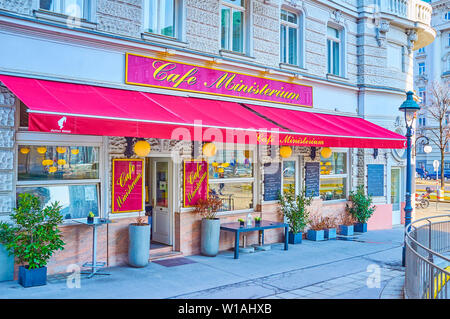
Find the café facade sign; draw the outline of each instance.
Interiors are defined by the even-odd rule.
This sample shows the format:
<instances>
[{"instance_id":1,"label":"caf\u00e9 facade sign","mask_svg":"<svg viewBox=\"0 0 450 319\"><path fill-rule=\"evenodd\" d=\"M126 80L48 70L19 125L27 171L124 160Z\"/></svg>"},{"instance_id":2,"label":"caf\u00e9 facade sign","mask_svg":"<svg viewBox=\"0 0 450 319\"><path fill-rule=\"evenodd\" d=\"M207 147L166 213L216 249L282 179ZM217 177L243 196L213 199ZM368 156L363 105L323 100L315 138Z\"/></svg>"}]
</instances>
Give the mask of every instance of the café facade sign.
<instances>
[{"instance_id":1,"label":"caf\u00e9 facade sign","mask_svg":"<svg viewBox=\"0 0 450 319\"><path fill-rule=\"evenodd\" d=\"M125 80L126 84L154 87L209 94L219 96L223 96L278 103L296 106L309 107L313 107L313 95L311 86L303 85L275 80L212 68L205 67L162 59L128 53L126 53L126 61Z\"/></svg>"},{"instance_id":2,"label":"caf\u00e9 facade sign","mask_svg":"<svg viewBox=\"0 0 450 319\"><path fill-rule=\"evenodd\" d=\"M112 164L112 213L138 212L143 211L143 194L144 196L143 187L143 168L144 170L143 159L113 159Z\"/></svg>"}]
</instances>

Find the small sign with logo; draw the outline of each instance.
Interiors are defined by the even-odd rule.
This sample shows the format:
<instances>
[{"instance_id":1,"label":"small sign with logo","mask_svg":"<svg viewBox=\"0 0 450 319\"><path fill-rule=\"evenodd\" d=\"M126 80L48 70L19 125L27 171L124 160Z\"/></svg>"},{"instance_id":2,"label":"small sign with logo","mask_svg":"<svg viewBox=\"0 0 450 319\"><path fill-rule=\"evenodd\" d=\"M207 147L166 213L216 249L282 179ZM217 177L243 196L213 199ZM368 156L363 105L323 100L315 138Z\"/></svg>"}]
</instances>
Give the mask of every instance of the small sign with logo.
<instances>
[{"instance_id":1,"label":"small sign with logo","mask_svg":"<svg viewBox=\"0 0 450 319\"><path fill-rule=\"evenodd\" d=\"M113 159L112 168L112 213L138 212L144 210L143 202L144 190L143 178L144 174L143 169L143 159Z\"/></svg>"},{"instance_id":2,"label":"small sign with logo","mask_svg":"<svg viewBox=\"0 0 450 319\"><path fill-rule=\"evenodd\" d=\"M184 207L191 207L197 204L199 199L207 199L208 195L208 162L201 160L195 160L191 161L184 161L184 190L183 194L184 200Z\"/></svg>"}]
</instances>

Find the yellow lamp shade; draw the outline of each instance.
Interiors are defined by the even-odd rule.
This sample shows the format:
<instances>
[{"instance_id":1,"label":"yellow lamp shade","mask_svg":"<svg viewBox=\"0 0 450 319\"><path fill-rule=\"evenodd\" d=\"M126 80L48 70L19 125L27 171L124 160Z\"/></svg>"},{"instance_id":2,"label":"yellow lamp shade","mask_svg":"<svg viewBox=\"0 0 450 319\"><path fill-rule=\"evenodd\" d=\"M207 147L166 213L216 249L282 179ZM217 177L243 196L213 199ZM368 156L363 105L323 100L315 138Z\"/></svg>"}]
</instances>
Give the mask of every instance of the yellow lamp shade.
<instances>
[{"instance_id":1,"label":"yellow lamp shade","mask_svg":"<svg viewBox=\"0 0 450 319\"><path fill-rule=\"evenodd\" d=\"M136 142L134 146L134 152L137 156L144 157L148 155L151 149L151 147L149 143L147 141L143 140L140 140Z\"/></svg>"},{"instance_id":2,"label":"yellow lamp shade","mask_svg":"<svg viewBox=\"0 0 450 319\"><path fill-rule=\"evenodd\" d=\"M53 164L53 161L50 159L45 159L42 161L42 165L44 166L48 166Z\"/></svg>"},{"instance_id":3,"label":"yellow lamp shade","mask_svg":"<svg viewBox=\"0 0 450 319\"><path fill-rule=\"evenodd\" d=\"M321 152L321 156L324 158L328 158L332 155L332 151L331 148L326 147L322 149Z\"/></svg>"},{"instance_id":4,"label":"yellow lamp shade","mask_svg":"<svg viewBox=\"0 0 450 319\"><path fill-rule=\"evenodd\" d=\"M79 153L79 149L71 149L71 153L74 155L77 155Z\"/></svg>"},{"instance_id":5,"label":"yellow lamp shade","mask_svg":"<svg viewBox=\"0 0 450 319\"><path fill-rule=\"evenodd\" d=\"M217 150L215 144L213 143L207 143L203 145L202 150L204 156L209 157L213 156L215 155Z\"/></svg>"},{"instance_id":6,"label":"yellow lamp shade","mask_svg":"<svg viewBox=\"0 0 450 319\"><path fill-rule=\"evenodd\" d=\"M65 165L66 163L67 162L63 159L60 159L57 161L58 165Z\"/></svg>"},{"instance_id":7,"label":"yellow lamp shade","mask_svg":"<svg viewBox=\"0 0 450 319\"><path fill-rule=\"evenodd\" d=\"M20 152L23 154L28 154L30 151L30 149L26 147L24 147L20 149Z\"/></svg>"},{"instance_id":8,"label":"yellow lamp shade","mask_svg":"<svg viewBox=\"0 0 450 319\"><path fill-rule=\"evenodd\" d=\"M46 153L47 150L46 147L37 147L37 149L36 149L38 153L42 154Z\"/></svg>"},{"instance_id":9,"label":"yellow lamp shade","mask_svg":"<svg viewBox=\"0 0 450 319\"><path fill-rule=\"evenodd\" d=\"M292 155L292 151L291 147L287 146L282 146L280 149L280 156L284 158L288 158Z\"/></svg>"},{"instance_id":10,"label":"yellow lamp shade","mask_svg":"<svg viewBox=\"0 0 450 319\"><path fill-rule=\"evenodd\" d=\"M56 147L56 149L57 153L62 154L66 152L66 147Z\"/></svg>"},{"instance_id":11,"label":"yellow lamp shade","mask_svg":"<svg viewBox=\"0 0 450 319\"><path fill-rule=\"evenodd\" d=\"M57 171L57 167L52 166L52 167L49 168L49 172L52 173L56 172Z\"/></svg>"}]
</instances>

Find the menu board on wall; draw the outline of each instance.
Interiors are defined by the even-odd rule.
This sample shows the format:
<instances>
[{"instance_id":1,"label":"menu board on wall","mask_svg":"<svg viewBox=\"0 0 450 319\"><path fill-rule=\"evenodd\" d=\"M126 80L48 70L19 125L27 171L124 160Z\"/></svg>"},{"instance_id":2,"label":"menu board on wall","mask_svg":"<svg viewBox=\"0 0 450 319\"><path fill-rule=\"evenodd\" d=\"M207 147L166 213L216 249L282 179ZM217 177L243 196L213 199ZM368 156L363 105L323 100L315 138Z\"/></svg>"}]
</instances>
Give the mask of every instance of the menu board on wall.
<instances>
[{"instance_id":1,"label":"menu board on wall","mask_svg":"<svg viewBox=\"0 0 450 319\"><path fill-rule=\"evenodd\" d=\"M271 201L278 200L279 193L281 192L281 163L265 163L264 166L264 201Z\"/></svg>"},{"instance_id":2,"label":"menu board on wall","mask_svg":"<svg viewBox=\"0 0 450 319\"><path fill-rule=\"evenodd\" d=\"M184 183L183 189L184 207L191 207L196 205L199 199L207 199L208 195L208 162L200 160L195 160L191 161L184 161Z\"/></svg>"},{"instance_id":3,"label":"menu board on wall","mask_svg":"<svg viewBox=\"0 0 450 319\"><path fill-rule=\"evenodd\" d=\"M367 167L367 189L368 195L373 196L384 196L384 165L382 164L368 164Z\"/></svg>"},{"instance_id":4,"label":"menu board on wall","mask_svg":"<svg viewBox=\"0 0 450 319\"><path fill-rule=\"evenodd\" d=\"M318 162L307 162L305 165L305 182L306 196L319 196L320 176L320 163Z\"/></svg>"},{"instance_id":5,"label":"menu board on wall","mask_svg":"<svg viewBox=\"0 0 450 319\"><path fill-rule=\"evenodd\" d=\"M143 211L143 200L144 192L143 185L144 168L143 159L113 159L112 168L112 213L121 213Z\"/></svg>"}]
</instances>

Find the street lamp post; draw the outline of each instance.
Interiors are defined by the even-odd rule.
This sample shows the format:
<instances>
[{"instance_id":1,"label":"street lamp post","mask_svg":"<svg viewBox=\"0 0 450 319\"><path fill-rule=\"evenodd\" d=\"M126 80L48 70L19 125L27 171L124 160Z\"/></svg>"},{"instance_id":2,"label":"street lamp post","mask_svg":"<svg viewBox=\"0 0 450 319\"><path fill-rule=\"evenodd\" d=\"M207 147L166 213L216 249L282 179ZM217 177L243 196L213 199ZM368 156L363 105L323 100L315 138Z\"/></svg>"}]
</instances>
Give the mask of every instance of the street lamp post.
<instances>
[{"instance_id":1,"label":"street lamp post","mask_svg":"<svg viewBox=\"0 0 450 319\"><path fill-rule=\"evenodd\" d=\"M406 156L407 160L406 167L406 182L405 205L405 237L411 223L412 216L411 215L413 209L411 203L412 178L411 163L411 147L412 127L414 120L414 113L420 110L420 106L414 101L413 96L414 94L411 90L406 93L407 97L406 99L402 104L399 109L400 111L404 112L405 116L406 130L407 145ZM402 255L402 265L405 266L406 243L404 239Z\"/></svg>"}]
</instances>

